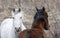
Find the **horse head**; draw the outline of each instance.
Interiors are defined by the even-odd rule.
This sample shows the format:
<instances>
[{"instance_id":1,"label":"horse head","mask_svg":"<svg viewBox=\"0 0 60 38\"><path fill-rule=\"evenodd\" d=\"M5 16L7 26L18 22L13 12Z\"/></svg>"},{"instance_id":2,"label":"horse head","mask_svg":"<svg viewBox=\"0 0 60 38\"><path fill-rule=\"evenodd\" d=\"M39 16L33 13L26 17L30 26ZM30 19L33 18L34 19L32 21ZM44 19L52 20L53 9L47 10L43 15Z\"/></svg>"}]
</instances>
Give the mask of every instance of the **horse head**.
<instances>
[{"instance_id":1,"label":"horse head","mask_svg":"<svg viewBox=\"0 0 60 38\"><path fill-rule=\"evenodd\" d=\"M37 11L34 17L34 22L37 21L37 20L43 22L44 23L43 28L46 30L50 29L49 28L48 20L48 16L47 11L46 13L44 6L42 9L38 9L36 8ZM38 19L39 19L40 20L38 20ZM33 22L33 24L34 24L34 23Z\"/></svg>"},{"instance_id":2,"label":"horse head","mask_svg":"<svg viewBox=\"0 0 60 38\"><path fill-rule=\"evenodd\" d=\"M23 13L20 8L18 9L13 9L12 13L13 21L14 25L16 30L19 31L20 27L21 24L22 26L22 20L23 16L22 12Z\"/></svg>"}]
</instances>

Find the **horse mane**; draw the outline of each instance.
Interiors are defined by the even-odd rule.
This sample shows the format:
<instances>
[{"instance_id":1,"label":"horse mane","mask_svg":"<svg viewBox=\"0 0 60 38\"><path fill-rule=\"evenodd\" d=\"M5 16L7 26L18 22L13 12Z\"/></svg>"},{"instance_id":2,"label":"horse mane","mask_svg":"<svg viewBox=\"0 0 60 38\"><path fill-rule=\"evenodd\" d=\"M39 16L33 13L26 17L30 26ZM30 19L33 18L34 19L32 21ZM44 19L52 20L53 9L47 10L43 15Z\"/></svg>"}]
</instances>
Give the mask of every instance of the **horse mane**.
<instances>
[{"instance_id":1,"label":"horse mane","mask_svg":"<svg viewBox=\"0 0 60 38\"><path fill-rule=\"evenodd\" d=\"M39 33L39 37L41 38L44 38L42 31L40 31L37 29L31 29L29 30L28 30L25 38L32 38L32 34L31 36L32 32L33 34L37 33L38 32ZM33 33L34 31L35 33ZM41 36L42 37L40 37L40 36Z\"/></svg>"},{"instance_id":2,"label":"horse mane","mask_svg":"<svg viewBox=\"0 0 60 38\"><path fill-rule=\"evenodd\" d=\"M27 33L26 38L31 38L30 32L31 34L32 30L32 29L28 30Z\"/></svg>"}]
</instances>

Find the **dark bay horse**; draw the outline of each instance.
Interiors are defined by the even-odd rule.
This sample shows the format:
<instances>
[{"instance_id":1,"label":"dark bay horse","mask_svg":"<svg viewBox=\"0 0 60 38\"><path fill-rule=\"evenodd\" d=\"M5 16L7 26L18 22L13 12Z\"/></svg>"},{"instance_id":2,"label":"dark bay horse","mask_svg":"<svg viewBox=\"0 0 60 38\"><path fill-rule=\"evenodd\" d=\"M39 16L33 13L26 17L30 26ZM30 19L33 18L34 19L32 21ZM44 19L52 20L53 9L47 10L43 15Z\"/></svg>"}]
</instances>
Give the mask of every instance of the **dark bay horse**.
<instances>
[{"instance_id":1,"label":"dark bay horse","mask_svg":"<svg viewBox=\"0 0 60 38\"><path fill-rule=\"evenodd\" d=\"M36 8L37 11L34 17L34 22L33 20L32 28L31 29L27 29L23 31L22 30L19 34L19 38L46 38L46 33L45 35L44 29L47 30L49 29L48 20L48 16L46 12L44 6L42 9L38 9Z\"/></svg>"}]
</instances>

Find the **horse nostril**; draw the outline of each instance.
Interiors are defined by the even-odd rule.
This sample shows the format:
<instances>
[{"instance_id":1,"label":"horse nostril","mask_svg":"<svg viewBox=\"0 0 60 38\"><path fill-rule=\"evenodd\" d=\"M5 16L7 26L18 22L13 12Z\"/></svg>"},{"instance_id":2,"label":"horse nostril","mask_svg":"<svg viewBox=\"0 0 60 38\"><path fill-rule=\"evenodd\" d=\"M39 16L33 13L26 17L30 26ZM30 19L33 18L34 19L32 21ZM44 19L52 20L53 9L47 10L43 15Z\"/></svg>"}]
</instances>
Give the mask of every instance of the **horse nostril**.
<instances>
[{"instance_id":1,"label":"horse nostril","mask_svg":"<svg viewBox=\"0 0 60 38\"><path fill-rule=\"evenodd\" d=\"M19 32L19 29L16 31Z\"/></svg>"}]
</instances>

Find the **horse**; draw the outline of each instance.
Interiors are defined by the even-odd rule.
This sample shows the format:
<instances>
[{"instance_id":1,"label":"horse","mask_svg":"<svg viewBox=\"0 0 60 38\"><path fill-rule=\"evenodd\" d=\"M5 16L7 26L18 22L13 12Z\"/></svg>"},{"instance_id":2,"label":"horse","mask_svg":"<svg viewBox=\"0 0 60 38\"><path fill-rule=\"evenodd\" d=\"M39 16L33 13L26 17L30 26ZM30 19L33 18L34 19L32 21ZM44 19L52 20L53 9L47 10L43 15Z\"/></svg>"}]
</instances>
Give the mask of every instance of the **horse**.
<instances>
[{"instance_id":1,"label":"horse","mask_svg":"<svg viewBox=\"0 0 60 38\"><path fill-rule=\"evenodd\" d=\"M21 28L21 31L25 30L26 28L23 23L22 21L23 17L23 10L22 12L20 8L18 9L13 9L13 11L11 11L12 15L12 18L8 18L2 21L1 26L1 38L16 38L16 33L14 32L18 32Z\"/></svg>"},{"instance_id":2,"label":"horse","mask_svg":"<svg viewBox=\"0 0 60 38\"><path fill-rule=\"evenodd\" d=\"M49 30L48 20L48 16L46 10L45 12L45 8L44 7L40 9L36 8L37 11L34 17L34 21L33 21L31 29L27 29L23 31L20 32L18 37L21 38L46 38L46 32L45 34L44 30Z\"/></svg>"}]
</instances>

